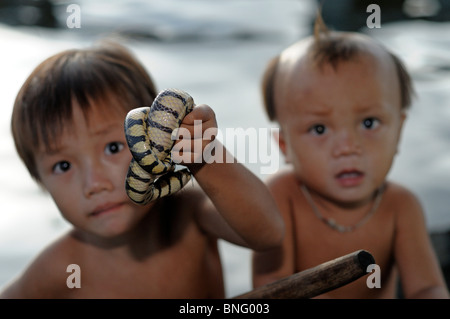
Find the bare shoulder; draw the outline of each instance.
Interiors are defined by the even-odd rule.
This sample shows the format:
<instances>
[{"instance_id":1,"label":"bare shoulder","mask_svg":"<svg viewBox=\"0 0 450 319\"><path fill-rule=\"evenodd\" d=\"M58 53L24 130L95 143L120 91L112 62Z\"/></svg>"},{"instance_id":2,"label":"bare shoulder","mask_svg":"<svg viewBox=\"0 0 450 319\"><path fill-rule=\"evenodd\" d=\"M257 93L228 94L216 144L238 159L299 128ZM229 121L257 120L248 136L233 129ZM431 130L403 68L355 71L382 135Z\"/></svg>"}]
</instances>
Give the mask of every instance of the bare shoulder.
<instances>
[{"instance_id":1,"label":"bare shoulder","mask_svg":"<svg viewBox=\"0 0 450 319\"><path fill-rule=\"evenodd\" d=\"M272 192L285 192L293 189L298 182L298 180L292 168L285 168L267 178L265 182L266 184Z\"/></svg>"},{"instance_id":2,"label":"bare shoulder","mask_svg":"<svg viewBox=\"0 0 450 319\"><path fill-rule=\"evenodd\" d=\"M402 229L409 232L417 227L421 228L425 227L425 217L423 209L419 199L413 192L404 186L392 182L388 182L386 190L385 197L388 204L391 209L391 211L395 213L395 217L397 230Z\"/></svg>"},{"instance_id":3,"label":"bare shoulder","mask_svg":"<svg viewBox=\"0 0 450 319\"><path fill-rule=\"evenodd\" d=\"M183 204L183 206L191 207L195 207L199 205L208 199L206 195L196 181L194 181L190 184L185 186L181 191L176 194L177 201L178 201Z\"/></svg>"},{"instance_id":4,"label":"bare shoulder","mask_svg":"<svg viewBox=\"0 0 450 319\"><path fill-rule=\"evenodd\" d=\"M417 198L415 194L409 189L403 185L399 184L395 182L390 181L385 185L387 185L386 190L393 196L395 196L395 199L399 200L403 200L407 199L408 200L417 201Z\"/></svg>"},{"instance_id":5,"label":"bare shoulder","mask_svg":"<svg viewBox=\"0 0 450 319\"><path fill-rule=\"evenodd\" d=\"M62 290L66 288L65 284L67 276L66 270L70 260L70 255L74 252L72 243L73 239L69 233L63 236L45 248L30 264L20 277L9 285L0 295L1 298L57 298L61 296Z\"/></svg>"},{"instance_id":6,"label":"bare shoulder","mask_svg":"<svg viewBox=\"0 0 450 319\"><path fill-rule=\"evenodd\" d=\"M195 221L198 217L198 213L203 212L208 205L212 205L210 200L198 184L194 180L191 184L186 186L173 197L174 202L171 206L175 213L180 219L184 223L188 223L191 221Z\"/></svg>"},{"instance_id":7,"label":"bare shoulder","mask_svg":"<svg viewBox=\"0 0 450 319\"><path fill-rule=\"evenodd\" d=\"M165 203L163 207L166 211L165 215L170 215L170 220L168 220L173 231L183 233L188 229L191 230L190 234L194 234L192 232L194 229L196 233L201 233L198 228L199 224L198 221L199 217L206 209L211 204L209 199L197 183L195 181L191 184L187 185L181 190L169 198L164 199Z\"/></svg>"},{"instance_id":8,"label":"bare shoulder","mask_svg":"<svg viewBox=\"0 0 450 319\"><path fill-rule=\"evenodd\" d=\"M413 211L417 212L417 211L421 212L422 208L419 200L417 196L410 190L404 186L393 182L388 182L387 184L385 196L388 199L391 206L396 208L397 211Z\"/></svg>"},{"instance_id":9,"label":"bare shoulder","mask_svg":"<svg viewBox=\"0 0 450 319\"><path fill-rule=\"evenodd\" d=\"M278 209L286 224L291 224L291 212L293 205L297 205L295 206L300 208L301 202L298 201L299 184L299 180L296 174L292 168L288 167L280 170L275 174L269 177L265 182L277 205Z\"/></svg>"},{"instance_id":10,"label":"bare shoulder","mask_svg":"<svg viewBox=\"0 0 450 319\"><path fill-rule=\"evenodd\" d=\"M188 215L194 219L198 218L198 214L202 212L210 210L213 205L211 200L195 180L191 184L185 187L177 194L176 193L177 200L183 208L183 213Z\"/></svg>"}]
</instances>

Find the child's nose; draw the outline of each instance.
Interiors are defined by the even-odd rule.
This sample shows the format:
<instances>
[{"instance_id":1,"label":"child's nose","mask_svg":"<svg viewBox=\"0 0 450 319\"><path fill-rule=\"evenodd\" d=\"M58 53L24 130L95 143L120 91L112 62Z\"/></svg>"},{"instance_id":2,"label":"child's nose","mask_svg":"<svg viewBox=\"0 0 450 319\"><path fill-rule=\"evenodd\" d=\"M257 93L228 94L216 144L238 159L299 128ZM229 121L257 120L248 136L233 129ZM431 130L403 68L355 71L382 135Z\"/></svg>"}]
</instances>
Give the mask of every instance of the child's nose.
<instances>
[{"instance_id":1,"label":"child's nose","mask_svg":"<svg viewBox=\"0 0 450 319\"><path fill-rule=\"evenodd\" d=\"M89 198L94 195L100 193L104 191L110 191L113 189L113 185L109 177L108 172L104 166L100 161L94 161L85 165L84 176L84 193L87 198Z\"/></svg>"},{"instance_id":2,"label":"child's nose","mask_svg":"<svg viewBox=\"0 0 450 319\"><path fill-rule=\"evenodd\" d=\"M357 155L361 154L362 146L358 135L356 131L347 129L339 131L336 135L333 147L333 156L336 157L352 155Z\"/></svg>"}]
</instances>

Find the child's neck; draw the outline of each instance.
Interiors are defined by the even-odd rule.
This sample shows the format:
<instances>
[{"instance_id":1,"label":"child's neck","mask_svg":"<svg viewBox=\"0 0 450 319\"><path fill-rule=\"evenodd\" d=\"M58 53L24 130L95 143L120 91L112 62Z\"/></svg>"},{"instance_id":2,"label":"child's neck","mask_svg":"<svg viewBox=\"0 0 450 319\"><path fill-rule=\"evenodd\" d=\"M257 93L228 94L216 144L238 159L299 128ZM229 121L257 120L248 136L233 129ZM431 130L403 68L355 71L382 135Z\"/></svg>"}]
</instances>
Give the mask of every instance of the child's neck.
<instances>
[{"instance_id":1,"label":"child's neck","mask_svg":"<svg viewBox=\"0 0 450 319\"><path fill-rule=\"evenodd\" d=\"M356 202L348 203L344 203L329 199L314 192L311 194L306 185L302 184L301 187L302 192L305 198L316 217L333 229L342 233L353 231L365 224L377 211L382 198L384 187L383 186L378 189L369 197Z\"/></svg>"},{"instance_id":2,"label":"child's neck","mask_svg":"<svg viewBox=\"0 0 450 319\"><path fill-rule=\"evenodd\" d=\"M160 237L161 237L159 226L161 223L161 212L160 205L153 205L150 209L146 216L132 229L125 233L112 237L105 237L75 229L72 231L72 236L78 240L97 249L103 250L113 254L128 256L140 259L150 255L154 252L160 249L161 243Z\"/></svg>"}]
</instances>

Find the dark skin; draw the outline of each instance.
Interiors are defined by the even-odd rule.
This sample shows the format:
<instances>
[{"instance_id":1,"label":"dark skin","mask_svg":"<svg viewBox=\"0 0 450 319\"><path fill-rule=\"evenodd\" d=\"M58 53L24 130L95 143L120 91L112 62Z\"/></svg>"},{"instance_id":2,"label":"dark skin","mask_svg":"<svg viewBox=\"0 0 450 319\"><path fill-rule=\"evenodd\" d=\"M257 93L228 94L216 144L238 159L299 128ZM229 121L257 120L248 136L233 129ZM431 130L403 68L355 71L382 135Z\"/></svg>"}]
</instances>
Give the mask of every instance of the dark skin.
<instances>
[{"instance_id":1,"label":"dark skin","mask_svg":"<svg viewBox=\"0 0 450 319\"><path fill-rule=\"evenodd\" d=\"M156 205L133 232L135 240L127 240L127 254L122 253L123 243L95 239L75 229L46 249L33 263L21 279L4 293L4 298L177 298L224 298L221 265L216 240L208 237L198 226L195 221L195 214L202 199L194 190L188 190L176 195L165 203ZM66 267L70 264L78 264L81 270L81 289L67 289L66 280L70 273L66 273ZM167 208L182 204L182 208L167 213ZM168 227L172 228L170 232L164 232ZM147 244L142 240L147 237Z\"/></svg>"},{"instance_id":2,"label":"dark skin","mask_svg":"<svg viewBox=\"0 0 450 319\"><path fill-rule=\"evenodd\" d=\"M416 197L404 187L390 182L386 178L397 150L405 115L400 105L399 85L392 60L385 51L366 38L353 35L367 50L348 61L341 61L336 68L327 63L319 67L304 54L310 39L298 43L285 50L280 57L275 88L275 102L280 129L279 144L281 150L292 167L271 177L267 184L277 203L286 225L286 235L281 246L275 249L254 254L253 280L255 288L360 249L368 250L374 257L381 270L381 288L369 289L364 278L320 296L322 298L395 298L396 278L400 274L405 298L448 298L448 291L428 236L422 207ZM309 189L313 200L323 216L334 219L340 225L355 225L365 217L373 206L376 190L385 185L383 197L377 210L364 225L348 233L340 233L323 223L314 213L312 205L307 201L301 190L301 184Z\"/></svg>"},{"instance_id":3,"label":"dark skin","mask_svg":"<svg viewBox=\"0 0 450 319\"><path fill-rule=\"evenodd\" d=\"M89 114L87 122L75 104L74 109L74 124L61 135L61 147L49 154L42 150L37 152L36 159L42 184L52 196L64 217L74 225L73 229L43 251L23 274L0 294L2 298L224 298L224 292L221 264L217 246L218 237L255 250L269 249L279 244L283 235L284 225L269 191L259 179L238 163L192 163L185 158L198 157L211 140L204 140L200 151L192 147L195 140L184 141L183 147L184 163L191 171L196 180L174 195L151 203L145 206L138 206L126 197L124 182L131 156L127 149L123 134L123 119L126 114L112 114L106 117L102 111L102 101L98 101ZM194 120L201 120L203 131L209 128L217 128L214 112L208 105L199 105L182 121L182 127L194 133ZM70 274L65 271L70 264L78 264L81 270L81 288L67 288L66 281ZM238 188L255 190L250 197L244 192L236 192ZM221 144L217 142L216 147L227 153Z\"/></svg>"}]
</instances>

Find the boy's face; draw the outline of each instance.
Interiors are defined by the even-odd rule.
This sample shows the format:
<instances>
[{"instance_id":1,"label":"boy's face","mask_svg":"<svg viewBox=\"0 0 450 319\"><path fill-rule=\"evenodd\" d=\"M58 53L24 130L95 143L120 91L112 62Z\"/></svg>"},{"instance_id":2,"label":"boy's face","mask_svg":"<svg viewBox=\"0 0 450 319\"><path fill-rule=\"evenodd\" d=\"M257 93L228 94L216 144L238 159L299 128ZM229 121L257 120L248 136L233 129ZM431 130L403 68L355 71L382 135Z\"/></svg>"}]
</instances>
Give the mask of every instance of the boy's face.
<instances>
[{"instance_id":1,"label":"boy's face","mask_svg":"<svg viewBox=\"0 0 450 319\"><path fill-rule=\"evenodd\" d=\"M397 150L401 129L405 116L400 107L399 85L393 64L383 61L379 62L372 57L359 57L356 61L341 62L335 70L328 64L319 69L304 61L299 64L292 73L279 75L284 87L277 95L275 100L279 122L281 127L280 146L288 161L292 163L298 176L307 186L333 201L349 203L355 203L369 199L376 188L380 187L388 173Z\"/></svg>"},{"instance_id":2,"label":"boy's face","mask_svg":"<svg viewBox=\"0 0 450 319\"><path fill-rule=\"evenodd\" d=\"M102 237L110 237L122 234L133 228L143 218L150 206L139 206L131 202L126 195L124 184L131 156L125 140L123 124L125 114L121 115L111 111L112 107L108 107L106 103L98 102L89 111L87 123L79 106L75 103L73 109L73 125L69 125L64 130L54 151L48 153L43 146L36 156L38 171L43 185L50 193L63 216L77 228Z\"/></svg>"}]
</instances>

